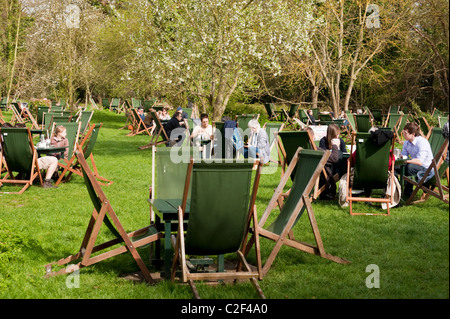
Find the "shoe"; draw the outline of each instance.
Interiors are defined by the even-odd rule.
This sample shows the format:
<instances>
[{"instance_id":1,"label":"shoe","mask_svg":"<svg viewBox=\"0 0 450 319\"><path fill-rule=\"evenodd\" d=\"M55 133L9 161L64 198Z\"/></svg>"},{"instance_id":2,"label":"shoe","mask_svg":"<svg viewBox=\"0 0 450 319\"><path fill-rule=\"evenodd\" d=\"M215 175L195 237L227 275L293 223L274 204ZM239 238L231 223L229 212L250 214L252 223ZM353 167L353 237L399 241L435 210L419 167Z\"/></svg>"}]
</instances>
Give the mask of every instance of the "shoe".
<instances>
[{"instance_id":1,"label":"shoe","mask_svg":"<svg viewBox=\"0 0 450 319\"><path fill-rule=\"evenodd\" d=\"M45 179L44 181L43 188L58 188L57 186L53 185L51 178L50 180Z\"/></svg>"}]
</instances>

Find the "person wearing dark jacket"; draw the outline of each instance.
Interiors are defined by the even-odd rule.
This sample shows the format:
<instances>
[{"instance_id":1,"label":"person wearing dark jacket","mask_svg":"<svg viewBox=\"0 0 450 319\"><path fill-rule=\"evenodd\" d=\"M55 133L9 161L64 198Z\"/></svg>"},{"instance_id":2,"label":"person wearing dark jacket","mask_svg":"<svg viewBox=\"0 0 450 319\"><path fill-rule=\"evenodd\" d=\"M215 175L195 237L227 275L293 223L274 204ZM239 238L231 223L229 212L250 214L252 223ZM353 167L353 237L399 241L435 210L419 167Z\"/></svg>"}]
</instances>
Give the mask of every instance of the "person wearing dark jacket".
<instances>
[{"instance_id":1,"label":"person wearing dark jacket","mask_svg":"<svg viewBox=\"0 0 450 319\"><path fill-rule=\"evenodd\" d=\"M169 121L165 124L164 129L169 139L169 140L166 144L166 146L181 145L185 137L185 128L186 126L183 127L184 121L181 112L175 112L175 113ZM175 136L171 136L173 131L174 135Z\"/></svg>"},{"instance_id":2,"label":"person wearing dark jacket","mask_svg":"<svg viewBox=\"0 0 450 319\"><path fill-rule=\"evenodd\" d=\"M336 183L333 176L338 172L338 169L342 160L342 154L341 145L343 141L339 138L340 132L340 128L335 124L330 124L327 129L327 135L320 140L319 149L327 150L331 150L331 153L326 163L324 168L326 175L322 173L321 174L319 182L319 186L320 188L325 185L325 189L320 195L320 199L331 200L335 198L337 188L336 187ZM345 151L345 142L343 147Z\"/></svg>"}]
</instances>

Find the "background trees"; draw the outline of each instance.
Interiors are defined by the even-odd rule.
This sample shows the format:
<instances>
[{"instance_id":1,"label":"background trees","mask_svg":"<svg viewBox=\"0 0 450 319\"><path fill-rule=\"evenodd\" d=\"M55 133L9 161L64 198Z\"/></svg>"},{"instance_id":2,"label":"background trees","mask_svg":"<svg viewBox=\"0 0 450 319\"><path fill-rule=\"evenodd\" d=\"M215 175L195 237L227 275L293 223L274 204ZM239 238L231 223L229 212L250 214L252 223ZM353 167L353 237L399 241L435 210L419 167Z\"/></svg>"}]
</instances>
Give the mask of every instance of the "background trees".
<instances>
[{"instance_id":1,"label":"background trees","mask_svg":"<svg viewBox=\"0 0 450 319\"><path fill-rule=\"evenodd\" d=\"M48 0L0 0L0 88L2 96L10 95L16 98L66 98L71 105L107 96L128 97L165 97L171 104L184 106L189 98L197 103L202 111L210 113L215 120L220 118L230 100L248 96L260 101L307 102L314 106L329 105L333 111L364 105L386 109L392 104L407 105L414 100L425 109L448 108L448 50L448 1L442 0L361 1L339 0L272 0L268 1L246 0L129 0Z\"/></svg>"}]
</instances>

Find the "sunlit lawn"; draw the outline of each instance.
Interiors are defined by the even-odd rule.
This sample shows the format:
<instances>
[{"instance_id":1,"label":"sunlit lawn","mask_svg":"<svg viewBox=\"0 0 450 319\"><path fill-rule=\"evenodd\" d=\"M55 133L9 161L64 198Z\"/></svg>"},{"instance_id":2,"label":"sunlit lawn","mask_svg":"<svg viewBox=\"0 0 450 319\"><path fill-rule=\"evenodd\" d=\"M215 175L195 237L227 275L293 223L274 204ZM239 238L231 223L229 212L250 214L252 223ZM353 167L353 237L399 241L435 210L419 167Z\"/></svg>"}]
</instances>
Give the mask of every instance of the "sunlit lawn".
<instances>
[{"instance_id":1,"label":"sunlit lawn","mask_svg":"<svg viewBox=\"0 0 450 319\"><path fill-rule=\"evenodd\" d=\"M315 201L313 207L325 248L328 253L350 260L350 264L342 265L286 247L282 248L268 274L259 284L269 299L449 299L449 206L433 198L427 202L414 206L393 208L390 216L349 216L349 208L342 208L334 201ZM74 176L69 183L60 185L59 189L43 189L35 185L21 195L0 194L0 298L41 299L52 298L94 298L121 299L136 298L179 299L192 297L189 287L164 280L153 286L128 280L125 276L138 271L138 267L129 255L125 254L81 270L79 280L79 288L69 288L67 275L44 279L44 265L78 251L92 211L92 205L81 177ZM139 151L138 147L148 143L149 137L145 135L127 137L128 130L119 130L125 123L125 117L106 111L96 111L92 122L103 123L94 153L99 172L115 183L103 189L127 231L145 226L149 221L148 193L151 180L151 149ZM215 286L198 285L201 297L213 299L258 298L250 283L238 283L237 285ZM280 168L276 172L262 175L257 201L258 216L261 216L280 179ZM305 214L293 230L296 239L312 242L314 237ZM379 271L379 288L368 288L366 282L373 282L373 274L368 265L374 265ZM261 251L264 259L270 253L273 243L261 238ZM355 210L368 212L381 209L363 203L354 205ZM147 264L149 256L148 247L139 250ZM99 240L110 238L109 232L103 231ZM254 253L249 256L250 263L255 263Z\"/></svg>"}]
</instances>

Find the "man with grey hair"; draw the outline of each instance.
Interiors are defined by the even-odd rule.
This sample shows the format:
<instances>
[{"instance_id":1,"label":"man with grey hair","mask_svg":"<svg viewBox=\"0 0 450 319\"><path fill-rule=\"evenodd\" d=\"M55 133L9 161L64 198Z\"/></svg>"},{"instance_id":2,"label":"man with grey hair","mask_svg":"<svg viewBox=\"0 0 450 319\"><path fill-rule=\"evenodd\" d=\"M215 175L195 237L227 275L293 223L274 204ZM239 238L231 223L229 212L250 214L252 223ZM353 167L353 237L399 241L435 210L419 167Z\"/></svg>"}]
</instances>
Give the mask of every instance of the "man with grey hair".
<instances>
[{"instance_id":1,"label":"man with grey hair","mask_svg":"<svg viewBox=\"0 0 450 319\"><path fill-rule=\"evenodd\" d=\"M259 123L257 119L253 119L248 122L248 127L252 131L249 137L248 144L244 146L244 157L246 158L250 157L255 158L260 158L261 162L264 164L268 163L270 159L270 150L269 139L267 134L265 130L261 128Z\"/></svg>"}]
</instances>

